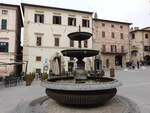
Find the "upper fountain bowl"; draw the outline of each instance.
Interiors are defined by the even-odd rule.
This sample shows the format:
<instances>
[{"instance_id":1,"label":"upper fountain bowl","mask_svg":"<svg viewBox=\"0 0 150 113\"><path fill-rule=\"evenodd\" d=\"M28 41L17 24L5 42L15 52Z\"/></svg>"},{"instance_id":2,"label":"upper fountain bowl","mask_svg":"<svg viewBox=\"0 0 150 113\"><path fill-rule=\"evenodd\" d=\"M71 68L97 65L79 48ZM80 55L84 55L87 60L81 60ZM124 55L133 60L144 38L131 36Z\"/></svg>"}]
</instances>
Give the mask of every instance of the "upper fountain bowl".
<instances>
[{"instance_id":1,"label":"upper fountain bowl","mask_svg":"<svg viewBox=\"0 0 150 113\"><path fill-rule=\"evenodd\" d=\"M81 41L81 40L85 40L89 39L92 35L91 33L87 32L74 32L69 34L68 33L68 37L72 40Z\"/></svg>"}]
</instances>

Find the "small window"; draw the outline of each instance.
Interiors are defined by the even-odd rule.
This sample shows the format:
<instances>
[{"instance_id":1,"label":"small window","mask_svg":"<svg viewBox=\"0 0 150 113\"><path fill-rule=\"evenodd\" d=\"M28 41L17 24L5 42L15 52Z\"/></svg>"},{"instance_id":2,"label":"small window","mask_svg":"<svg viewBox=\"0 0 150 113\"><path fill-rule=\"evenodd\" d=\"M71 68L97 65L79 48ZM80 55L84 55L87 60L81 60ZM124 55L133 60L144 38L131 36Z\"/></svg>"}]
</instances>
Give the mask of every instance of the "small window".
<instances>
[{"instance_id":1,"label":"small window","mask_svg":"<svg viewBox=\"0 0 150 113\"><path fill-rule=\"evenodd\" d=\"M43 45L42 44L41 41L42 43L42 38L38 36L36 41L36 45L39 46Z\"/></svg>"},{"instance_id":2,"label":"small window","mask_svg":"<svg viewBox=\"0 0 150 113\"><path fill-rule=\"evenodd\" d=\"M70 40L70 47L74 47L74 41L72 40Z\"/></svg>"},{"instance_id":3,"label":"small window","mask_svg":"<svg viewBox=\"0 0 150 113\"><path fill-rule=\"evenodd\" d=\"M103 30L102 32L102 36L104 39L105 35L105 32Z\"/></svg>"},{"instance_id":4,"label":"small window","mask_svg":"<svg viewBox=\"0 0 150 113\"><path fill-rule=\"evenodd\" d=\"M36 56L36 61L41 61L41 56Z\"/></svg>"},{"instance_id":5,"label":"small window","mask_svg":"<svg viewBox=\"0 0 150 113\"><path fill-rule=\"evenodd\" d=\"M61 16L53 16L53 24L61 24Z\"/></svg>"},{"instance_id":6,"label":"small window","mask_svg":"<svg viewBox=\"0 0 150 113\"><path fill-rule=\"evenodd\" d=\"M86 39L84 42L84 47L87 48L88 46L88 41Z\"/></svg>"},{"instance_id":7,"label":"small window","mask_svg":"<svg viewBox=\"0 0 150 113\"><path fill-rule=\"evenodd\" d=\"M9 46L8 42L0 42L0 52L8 52L8 44Z\"/></svg>"},{"instance_id":8,"label":"small window","mask_svg":"<svg viewBox=\"0 0 150 113\"><path fill-rule=\"evenodd\" d=\"M115 33L113 31L111 34L112 38L115 38Z\"/></svg>"},{"instance_id":9,"label":"small window","mask_svg":"<svg viewBox=\"0 0 150 113\"><path fill-rule=\"evenodd\" d=\"M105 23L102 23L102 26L105 27Z\"/></svg>"},{"instance_id":10,"label":"small window","mask_svg":"<svg viewBox=\"0 0 150 113\"><path fill-rule=\"evenodd\" d=\"M120 28L123 29L123 26L121 25L120 24Z\"/></svg>"},{"instance_id":11,"label":"small window","mask_svg":"<svg viewBox=\"0 0 150 113\"><path fill-rule=\"evenodd\" d=\"M148 39L148 34L145 34L145 38Z\"/></svg>"},{"instance_id":12,"label":"small window","mask_svg":"<svg viewBox=\"0 0 150 113\"><path fill-rule=\"evenodd\" d=\"M59 46L59 38L55 38L55 46Z\"/></svg>"},{"instance_id":13,"label":"small window","mask_svg":"<svg viewBox=\"0 0 150 113\"><path fill-rule=\"evenodd\" d=\"M112 24L111 23L111 27L114 28L114 25Z\"/></svg>"},{"instance_id":14,"label":"small window","mask_svg":"<svg viewBox=\"0 0 150 113\"><path fill-rule=\"evenodd\" d=\"M89 20L85 19L82 19L82 27L90 27L90 25Z\"/></svg>"},{"instance_id":15,"label":"small window","mask_svg":"<svg viewBox=\"0 0 150 113\"><path fill-rule=\"evenodd\" d=\"M124 37L123 33L120 33L120 38L123 39Z\"/></svg>"},{"instance_id":16,"label":"small window","mask_svg":"<svg viewBox=\"0 0 150 113\"><path fill-rule=\"evenodd\" d=\"M133 32L132 37L132 39L135 39L135 34Z\"/></svg>"},{"instance_id":17,"label":"small window","mask_svg":"<svg viewBox=\"0 0 150 113\"><path fill-rule=\"evenodd\" d=\"M2 19L1 24L1 28L2 30L6 30L7 28L7 20L6 19Z\"/></svg>"},{"instance_id":18,"label":"small window","mask_svg":"<svg viewBox=\"0 0 150 113\"><path fill-rule=\"evenodd\" d=\"M135 39L135 34L133 32L132 37L132 39Z\"/></svg>"},{"instance_id":19,"label":"small window","mask_svg":"<svg viewBox=\"0 0 150 113\"><path fill-rule=\"evenodd\" d=\"M8 10L2 10L2 14L8 14Z\"/></svg>"},{"instance_id":20,"label":"small window","mask_svg":"<svg viewBox=\"0 0 150 113\"><path fill-rule=\"evenodd\" d=\"M44 23L44 15L42 14L35 14L35 23Z\"/></svg>"},{"instance_id":21,"label":"small window","mask_svg":"<svg viewBox=\"0 0 150 113\"><path fill-rule=\"evenodd\" d=\"M40 68L36 68L36 73L41 74L41 69Z\"/></svg>"},{"instance_id":22,"label":"small window","mask_svg":"<svg viewBox=\"0 0 150 113\"><path fill-rule=\"evenodd\" d=\"M69 17L68 20L68 25L72 26L76 26L76 18L73 18Z\"/></svg>"}]
</instances>

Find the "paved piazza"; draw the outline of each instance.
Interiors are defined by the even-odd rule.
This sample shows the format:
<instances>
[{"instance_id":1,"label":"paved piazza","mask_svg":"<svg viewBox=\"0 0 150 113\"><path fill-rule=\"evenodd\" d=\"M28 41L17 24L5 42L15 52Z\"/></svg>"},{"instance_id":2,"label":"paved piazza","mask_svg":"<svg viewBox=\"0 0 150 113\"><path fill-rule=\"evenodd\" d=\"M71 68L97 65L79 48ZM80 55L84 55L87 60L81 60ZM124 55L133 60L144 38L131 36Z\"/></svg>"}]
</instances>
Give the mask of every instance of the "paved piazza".
<instances>
[{"instance_id":1,"label":"paved piazza","mask_svg":"<svg viewBox=\"0 0 150 113\"><path fill-rule=\"evenodd\" d=\"M148 67L144 70L143 69L135 70L131 70L127 71L119 70L116 71L116 78L122 82L123 84L118 90L117 94L126 98L126 97L133 101L140 107L141 113L150 113L150 67ZM9 88L0 88L0 113L26 113L24 112L15 112L14 110L17 106L17 108L21 108L23 111L27 111L28 110L24 108L26 107L21 105L26 105L23 103L29 103L33 100L39 98L46 95L43 87L40 86L40 82L39 81L35 81L33 85L28 87L24 86L13 87Z\"/></svg>"}]
</instances>

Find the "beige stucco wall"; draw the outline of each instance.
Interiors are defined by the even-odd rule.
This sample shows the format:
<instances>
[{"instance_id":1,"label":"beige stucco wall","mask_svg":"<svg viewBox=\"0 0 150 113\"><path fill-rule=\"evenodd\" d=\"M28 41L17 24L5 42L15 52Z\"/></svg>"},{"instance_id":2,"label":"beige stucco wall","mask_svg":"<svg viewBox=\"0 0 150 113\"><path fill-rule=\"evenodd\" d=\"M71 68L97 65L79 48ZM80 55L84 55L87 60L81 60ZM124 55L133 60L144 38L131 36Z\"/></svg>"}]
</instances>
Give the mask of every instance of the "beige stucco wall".
<instances>
[{"instance_id":1,"label":"beige stucco wall","mask_svg":"<svg viewBox=\"0 0 150 113\"><path fill-rule=\"evenodd\" d=\"M0 26L1 26L1 20L3 19L7 19L7 30L1 30L1 27L0 28L0 42L8 42L9 44L9 48L7 53L5 52L0 52L0 62L5 62L7 63L14 62L16 50L16 41L17 25L16 26L17 21L16 23L17 17L17 8L13 7L3 6L0 5ZM14 71L14 67L12 64L11 66L9 65L5 66L1 65L0 68L0 76L5 76L9 75L10 72ZM8 14L2 14L2 12L1 14L2 10L7 10L8 12Z\"/></svg>"},{"instance_id":2,"label":"beige stucco wall","mask_svg":"<svg viewBox=\"0 0 150 113\"><path fill-rule=\"evenodd\" d=\"M130 33L131 47L131 52L135 50L138 52L137 55L138 56L133 56L131 55L132 62L133 61L137 62L136 61L144 60L144 58L147 54L148 55L150 56L150 52L146 51L144 51L144 46L150 46L150 31L138 30L137 31L133 31ZM149 36L147 40L145 37L145 34L149 34L147 35ZM134 40L133 38L132 40L132 34L136 35L135 36ZM148 28L147 30L149 30Z\"/></svg>"},{"instance_id":3,"label":"beige stucco wall","mask_svg":"<svg viewBox=\"0 0 150 113\"><path fill-rule=\"evenodd\" d=\"M92 32L92 15L90 14L81 13L69 11L59 10L58 10L43 8L25 7L24 18L24 43L23 56L24 60L29 62L27 72L35 72L36 67L37 68L40 68L43 73L43 68L45 59L51 60L53 55L54 56L57 53L59 53L64 61L65 66L65 70L67 70L67 69L69 58L65 57L62 56L60 52L62 50L70 48L70 41L68 37L67 36L69 33L78 31L79 29L79 25L82 26L82 22L81 24L83 18L91 20L90 21L90 28L85 28L81 27L81 31L85 31L93 33ZM37 14L44 14L44 24L42 23L34 23L34 14ZM56 14L61 16L62 17L61 21L62 20L61 25L56 25L52 24L52 19L53 15L57 15ZM36 33L38 33L42 34L42 45L41 47L37 47L36 44ZM68 26L68 17L75 17L76 19L76 26ZM55 36L53 35L60 35L59 40L60 38L60 46L58 47L54 47L54 40ZM36 62L35 60L36 56L40 56L42 57L42 61L40 62ZM88 48L92 48L92 38L88 40ZM78 44L75 40L75 47L73 48L77 48L78 46Z\"/></svg>"}]
</instances>

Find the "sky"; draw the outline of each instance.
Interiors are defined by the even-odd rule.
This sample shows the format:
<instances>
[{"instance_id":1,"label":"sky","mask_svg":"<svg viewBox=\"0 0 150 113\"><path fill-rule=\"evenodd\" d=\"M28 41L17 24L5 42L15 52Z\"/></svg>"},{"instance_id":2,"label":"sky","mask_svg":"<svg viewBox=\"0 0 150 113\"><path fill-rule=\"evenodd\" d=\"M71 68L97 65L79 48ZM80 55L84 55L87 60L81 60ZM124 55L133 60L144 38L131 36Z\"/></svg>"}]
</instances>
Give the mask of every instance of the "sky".
<instances>
[{"instance_id":1,"label":"sky","mask_svg":"<svg viewBox=\"0 0 150 113\"><path fill-rule=\"evenodd\" d=\"M141 28L150 26L150 0L0 0L1 3L7 3L18 4L22 2L25 3L36 4L50 6L64 8L74 9L79 10L83 10L88 11L97 12L98 16L98 18L102 19L118 21L128 22L133 23L132 27L137 27Z\"/></svg>"}]
</instances>

